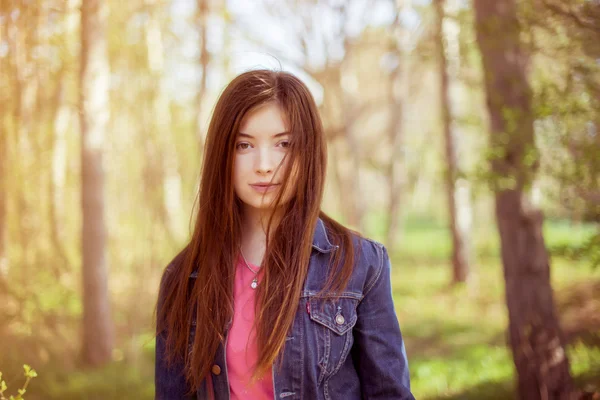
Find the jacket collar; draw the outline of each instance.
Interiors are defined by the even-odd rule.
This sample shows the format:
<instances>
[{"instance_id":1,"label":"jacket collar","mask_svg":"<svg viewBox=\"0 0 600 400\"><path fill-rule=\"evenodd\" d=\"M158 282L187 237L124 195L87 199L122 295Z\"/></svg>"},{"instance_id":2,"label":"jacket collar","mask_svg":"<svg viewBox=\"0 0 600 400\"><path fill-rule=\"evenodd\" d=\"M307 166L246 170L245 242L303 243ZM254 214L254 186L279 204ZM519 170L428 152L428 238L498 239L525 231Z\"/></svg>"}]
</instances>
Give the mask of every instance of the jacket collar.
<instances>
[{"instance_id":1,"label":"jacket collar","mask_svg":"<svg viewBox=\"0 0 600 400\"><path fill-rule=\"evenodd\" d=\"M322 253L329 253L337 249L339 246L332 245L328 238L326 230L325 225L321 218L318 218L313 237L312 247L316 250Z\"/></svg>"}]
</instances>

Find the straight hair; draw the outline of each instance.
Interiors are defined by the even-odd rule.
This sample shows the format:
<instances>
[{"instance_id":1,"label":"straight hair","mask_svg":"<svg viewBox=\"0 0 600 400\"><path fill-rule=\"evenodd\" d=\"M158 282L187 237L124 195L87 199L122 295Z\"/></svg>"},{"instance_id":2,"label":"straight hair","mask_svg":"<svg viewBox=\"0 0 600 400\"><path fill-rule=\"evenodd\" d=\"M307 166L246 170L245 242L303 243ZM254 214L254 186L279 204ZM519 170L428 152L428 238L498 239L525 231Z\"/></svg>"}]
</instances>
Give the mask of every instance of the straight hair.
<instances>
[{"instance_id":1,"label":"straight hair","mask_svg":"<svg viewBox=\"0 0 600 400\"><path fill-rule=\"evenodd\" d=\"M287 334L292 325L308 270L314 233L318 219L322 219L331 242L338 247L330 261L328 278L321 294L335 295L342 292L351 277L355 257L351 231L329 217L320 210L324 189L327 159L323 127L315 101L307 87L294 75L281 71L253 70L239 75L226 86L216 105L208 129L198 196L198 209L191 239L177 268L163 275L163 302L157 316L158 332L166 331L166 359L169 366L177 360L184 362L186 379L192 392L198 390L209 373L219 346L224 343L227 325L233 316L233 287L236 262L241 241L242 202L234 193L233 176L236 138L243 120L248 113L267 103L274 102L280 106L289 125L290 145L285 157L291 157L273 208L284 211L271 236L273 215L268 222L266 251L261 266L261 283L257 289L255 324L258 350L258 357L253 380L267 373L282 352ZM282 204L282 196L290 191L290 200ZM195 332L193 343L188 343L192 328ZM189 279L193 273L197 279Z\"/></svg>"}]
</instances>

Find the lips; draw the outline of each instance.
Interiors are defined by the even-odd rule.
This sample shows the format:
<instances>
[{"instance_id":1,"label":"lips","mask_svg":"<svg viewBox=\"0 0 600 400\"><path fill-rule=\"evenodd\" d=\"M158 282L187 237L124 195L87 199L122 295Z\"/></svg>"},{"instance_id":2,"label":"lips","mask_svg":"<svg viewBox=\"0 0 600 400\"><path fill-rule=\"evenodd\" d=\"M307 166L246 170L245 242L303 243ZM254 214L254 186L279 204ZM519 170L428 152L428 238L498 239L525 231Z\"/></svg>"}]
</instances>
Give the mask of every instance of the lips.
<instances>
[{"instance_id":1,"label":"lips","mask_svg":"<svg viewBox=\"0 0 600 400\"><path fill-rule=\"evenodd\" d=\"M251 187L255 190L261 193L263 193L276 189L280 184L260 183L256 183L258 184L250 184Z\"/></svg>"}]
</instances>

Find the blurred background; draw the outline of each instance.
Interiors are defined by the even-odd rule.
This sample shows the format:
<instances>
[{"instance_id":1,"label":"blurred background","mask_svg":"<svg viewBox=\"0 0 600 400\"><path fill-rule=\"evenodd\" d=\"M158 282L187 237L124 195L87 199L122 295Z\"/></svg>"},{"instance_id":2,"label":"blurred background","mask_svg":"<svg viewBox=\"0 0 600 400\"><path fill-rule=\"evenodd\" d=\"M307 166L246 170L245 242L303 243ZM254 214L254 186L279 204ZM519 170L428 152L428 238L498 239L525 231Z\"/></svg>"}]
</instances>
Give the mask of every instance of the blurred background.
<instances>
[{"instance_id":1,"label":"blurred background","mask_svg":"<svg viewBox=\"0 0 600 400\"><path fill-rule=\"evenodd\" d=\"M40 374L27 386L27 399L153 399L154 370L154 311L159 279L165 266L188 240L206 130L217 96L232 77L248 69L267 68L294 72L310 87L320 107L328 140L329 162L324 211L367 236L386 244L392 259L393 294L408 353L413 391L417 399L515 399L558 399L557 394L543 395L547 382L589 392L600 391L600 4L599 0L276 0L0 0L0 369L12 395L25 384L22 364L29 364ZM509 320L528 339L535 356L515 365L515 355L528 351L509 339ZM546 374L559 363L561 373ZM540 396L528 396L526 385Z\"/></svg>"}]
</instances>

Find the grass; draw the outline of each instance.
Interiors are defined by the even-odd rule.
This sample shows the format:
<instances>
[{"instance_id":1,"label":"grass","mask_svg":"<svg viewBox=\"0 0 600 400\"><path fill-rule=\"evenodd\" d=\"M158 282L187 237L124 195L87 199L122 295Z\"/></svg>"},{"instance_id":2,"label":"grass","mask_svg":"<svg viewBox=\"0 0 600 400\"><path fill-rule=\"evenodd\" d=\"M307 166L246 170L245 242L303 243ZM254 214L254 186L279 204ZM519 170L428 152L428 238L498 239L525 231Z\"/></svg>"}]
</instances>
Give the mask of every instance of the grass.
<instances>
[{"instance_id":1,"label":"grass","mask_svg":"<svg viewBox=\"0 0 600 400\"><path fill-rule=\"evenodd\" d=\"M417 399L514 399L514 366L506 338L507 314L504 298L504 284L497 246L493 240L480 240L473 266L473 278L469 284L450 287L451 269L448 263L449 241L447 232L433 227L407 236L403 246L393 256L392 284L396 309L406 343L410 366L412 389ZM572 372L578 386L589 391L600 390L600 269L592 270L584 259L576 261L554 258L552 262L552 283L561 320L569 340L567 350ZM545 235L548 246L569 244L577 245L595 231L588 226L573 227L561 222L546 224ZM429 248L422 243L426 237Z\"/></svg>"}]
</instances>

